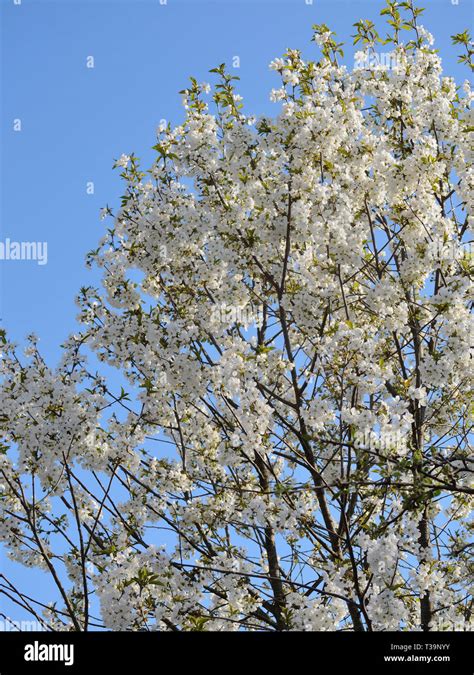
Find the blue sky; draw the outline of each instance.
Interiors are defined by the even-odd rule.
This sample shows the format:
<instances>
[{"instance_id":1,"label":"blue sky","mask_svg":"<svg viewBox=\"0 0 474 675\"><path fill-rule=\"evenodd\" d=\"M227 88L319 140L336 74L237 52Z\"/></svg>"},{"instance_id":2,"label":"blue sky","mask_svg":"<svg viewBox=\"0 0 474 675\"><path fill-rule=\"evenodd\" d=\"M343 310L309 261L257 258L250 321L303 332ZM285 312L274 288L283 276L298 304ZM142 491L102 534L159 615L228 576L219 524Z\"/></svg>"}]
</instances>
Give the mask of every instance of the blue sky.
<instances>
[{"instance_id":1,"label":"blue sky","mask_svg":"<svg viewBox=\"0 0 474 675\"><path fill-rule=\"evenodd\" d=\"M0 318L12 338L21 343L32 330L40 336L40 348L51 365L57 361L61 341L75 329L76 308L73 299L81 286L99 283L96 274L84 268L84 255L96 245L106 226L97 217L102 206L117 206L122 185L117 172L111 170L114 158L135 152L147 168L152 161L155 129L163 118L177 124L182 118L180 90L186 87L190 74L201 80L213 81L207 71L224 61L231 66L233 57L240 58L240 88L248 114L271 114L277 108L268 101L269 90L279 81L268 69L268 63L288 47L301 48L306 57L318 56L311 40L311 24L325 22L344 40L354 32L352 24L361 18L377 19L382 0L289 0L166 0L82 0L0 0L1 92L0 240L48 242L48 265L41 266L32 261L0 261ZM461 81L467 77L467 69L456 64L456 51L451 47L450 35L472 26L473 3L469 0L420 0L427 9L422 22L435 36L448 74ZM29 583L38 584L41 574L28 572ZM345 62L353 64L351 39ZM3 559L1 570L11 572L12 564ZM21 120L21 131L14 131L14 119ZM87 68L87 58L93 56L95 68ZM89 184L94 183L94 194L86 193Z\"/></svg>"}]
</instances>

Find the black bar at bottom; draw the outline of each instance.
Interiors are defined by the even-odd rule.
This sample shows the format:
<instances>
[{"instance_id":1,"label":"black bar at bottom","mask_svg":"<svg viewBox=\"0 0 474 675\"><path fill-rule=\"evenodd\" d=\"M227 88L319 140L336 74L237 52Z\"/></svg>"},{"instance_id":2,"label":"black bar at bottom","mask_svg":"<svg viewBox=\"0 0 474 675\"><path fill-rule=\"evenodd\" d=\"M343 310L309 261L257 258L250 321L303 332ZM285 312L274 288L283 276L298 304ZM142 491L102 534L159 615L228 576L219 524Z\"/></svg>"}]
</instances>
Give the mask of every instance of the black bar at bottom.
<instances>
[{"instance_id":1,"label":"black bar at bottom","mask_svg":"<svg viewBox=\"0 0 474 675\"><path fill-rule=\"evenodd\" d=\"M12 632L0 632L0 675L16 675L26 673L112 673L115 668L120 675L128 673L138 674L150 669L154 672L170 669L170 661L182 672L184 668L204 668L210 672L226 670L229 666L240 667L244 672L253 671L258 667L266 674L273 664L296 671L305 664L305 671L310 667L311 673L331 673L331 668L347 668L349 674L354 671L372 671L382 673L452 673L456 675L472 675L474 668L472 654L473 638L471 633L438 632L434 633L333 633L164 633L98 632L94 633L60 632Z\"/></svg>"}]
</instances>

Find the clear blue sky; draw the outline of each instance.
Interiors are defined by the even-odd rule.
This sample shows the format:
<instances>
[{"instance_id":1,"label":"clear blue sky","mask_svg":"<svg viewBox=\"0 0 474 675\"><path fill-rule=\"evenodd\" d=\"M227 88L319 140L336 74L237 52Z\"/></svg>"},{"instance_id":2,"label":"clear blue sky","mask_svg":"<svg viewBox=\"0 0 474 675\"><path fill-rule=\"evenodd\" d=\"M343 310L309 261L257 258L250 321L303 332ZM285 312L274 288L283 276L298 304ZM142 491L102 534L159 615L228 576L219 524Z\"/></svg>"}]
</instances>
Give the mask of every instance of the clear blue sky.
<instances>
[{"instance_id":1,"label":"clear blue sky","mask_svg":"<svg viewBox=\"0 0 474 675\"><path fill-rule=\"evenodd\" d=\"M288 47L301 48L307 57L316 56L314 44L310 42L312 24L325 22L344 40L354 32L352 24L361 18L377 19L383 0L314 0L312 5L303 0L168 0L164 6L157 0L22 0L18 5L12 0L0 0L1 88L1 153L0 240L48 241L48 264L0 261L0 316L11 337L21 343L26 333L33 331L41 337L41 350L52 365L57 360L60 342L75 329L76 308L73 299L81 285L97 284L97 276L83 266L85 253L96 246L105 226L98 219L99 208L108 204L115 208L122 188L118 173L111 170L114 158L134 152L149 166L154 155L155 129L162 118L178 124L182 118L180 90L186 87L190 75L210 81L208 70L239 55L241 67L234 72L241 77L240 89L249 113L268 114L277 109L268 99L269 90L279 81L268 69L268 63ZM457 65L449 35L472 26L472 0L419 0L427 10L421 22L435 35L447 72L460 81L468 77L467 69ZM353 46L347 48L346 63L353 64ZM21 119L22 131L13 131L13 119ZM12 565L3 558L0 570L11 571ZM89 181L95 183L93 196L85 190ZM94 57L94 69L85 67L88 56ZM39 572L27 578L39 582Z\"/></svg>"}]
</instances>

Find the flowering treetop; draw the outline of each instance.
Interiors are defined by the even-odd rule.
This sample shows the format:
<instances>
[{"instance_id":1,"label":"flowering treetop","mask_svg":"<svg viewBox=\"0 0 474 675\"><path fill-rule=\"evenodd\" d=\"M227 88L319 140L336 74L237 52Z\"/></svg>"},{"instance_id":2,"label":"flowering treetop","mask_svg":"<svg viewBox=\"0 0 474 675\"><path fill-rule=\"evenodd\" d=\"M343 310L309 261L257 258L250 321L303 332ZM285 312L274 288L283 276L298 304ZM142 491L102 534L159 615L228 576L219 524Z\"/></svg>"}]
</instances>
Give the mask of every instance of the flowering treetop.
<instances>
[{"instance_id":1,"label":"flowering treetop","mask_svg":"<svg viewBox=\"0 0 474 675\"><path fill-rule=\"evenodd\" d=\"M66 341L63 360L55 371L46 366L32 337L25 360L3 334L1 401L0 530L12 559L50 573L59 601L45 609L5 578L0 588L49 627L82 630L104 624L108 629L189 630L428 630L472 627L469 513L473 496L472 459L468 453L472 270L468 213L473 195L471 88L443 75L432 37L418 22L420 11L412 3L389 0L385 9L390 33L383 40L370 20L356 23L357 68L342 66L343 46L325 24L313 28L321 59L308 62L293 48L270 64L282 82L270 95L278 105L276 116L257 119L246 114L234 80L222 65L214 69L215 87L194 80L182 93L185 117L181 126L160 128L154 165L145 173L133 153L117 161L126 186L119 211L104 210L114 223L88 260L103 270L103 291L83 287L78 299L83 330ZM99 360L122 371L125 385L118 391L87 362L91 350ZM379 44L391 44L390 69L374 60ZM469 64L472 51L467 32L454 37Z\"/></svg>"}]
</instances>

